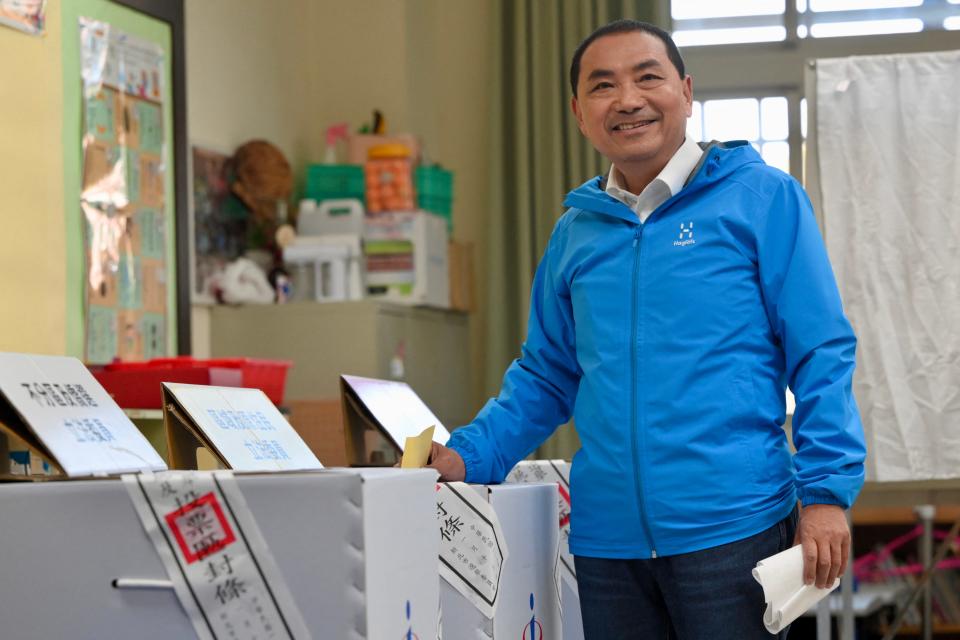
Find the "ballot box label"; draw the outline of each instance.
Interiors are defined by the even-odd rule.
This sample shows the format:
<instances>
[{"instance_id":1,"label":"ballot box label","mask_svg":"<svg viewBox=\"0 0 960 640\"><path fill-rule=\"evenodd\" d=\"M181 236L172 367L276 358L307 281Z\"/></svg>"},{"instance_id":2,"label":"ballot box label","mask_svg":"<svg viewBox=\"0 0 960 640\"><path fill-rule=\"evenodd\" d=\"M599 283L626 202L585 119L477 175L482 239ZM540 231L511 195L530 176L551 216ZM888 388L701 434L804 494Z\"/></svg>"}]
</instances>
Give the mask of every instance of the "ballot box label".
<instances>
[{"instance_id":1,"label":"ballot box label","mask_svg":"<svg viewBox=\"0 0 960 640\"><path fill-rule=\"evenodd\" d=\"M508 549L497 515L491 505L464 483L437 484L437 517L441 539L439 556L440 562L440 575L455 589L471 602L488 618L494 618L499 597L502 568L508 556Z\"/></svg>"},{"instance_id":2,"label":"ballot box label","mask_svg":"<svg viewBox=\"0 0 960 640\"><path fill-rule=\"evenodd\" d=\"M265 640L311 637L230 471L207 472L179 471L156 474L124 475L123 479L146 531L162 559L182 605L200 639Z\"/></svg>"}]
</instances>

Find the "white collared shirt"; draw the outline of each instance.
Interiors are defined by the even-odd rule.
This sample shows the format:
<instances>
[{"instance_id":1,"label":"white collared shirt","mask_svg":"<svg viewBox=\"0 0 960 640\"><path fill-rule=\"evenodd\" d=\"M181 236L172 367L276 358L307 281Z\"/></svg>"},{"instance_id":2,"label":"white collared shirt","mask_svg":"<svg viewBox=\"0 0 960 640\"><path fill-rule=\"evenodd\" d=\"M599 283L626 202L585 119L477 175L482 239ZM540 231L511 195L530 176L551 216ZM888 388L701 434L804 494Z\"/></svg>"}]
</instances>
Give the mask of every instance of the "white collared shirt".
<instances>
[{"instance_id":1,"label":"white collared shirt","mask_svg":"<svg viewBox=\"0 0 960 640\"><path fill-rule=\"evenodd\" d=\"M643 190L638 196L625 189L625 180L621 172L612 164L608 176L605 190L607 194L623 203L636 213L642 224L655 209L680 191L701 159L703 151L692 138L686 137L684 142L657 176Z\"/></svg>"}]
</instances>

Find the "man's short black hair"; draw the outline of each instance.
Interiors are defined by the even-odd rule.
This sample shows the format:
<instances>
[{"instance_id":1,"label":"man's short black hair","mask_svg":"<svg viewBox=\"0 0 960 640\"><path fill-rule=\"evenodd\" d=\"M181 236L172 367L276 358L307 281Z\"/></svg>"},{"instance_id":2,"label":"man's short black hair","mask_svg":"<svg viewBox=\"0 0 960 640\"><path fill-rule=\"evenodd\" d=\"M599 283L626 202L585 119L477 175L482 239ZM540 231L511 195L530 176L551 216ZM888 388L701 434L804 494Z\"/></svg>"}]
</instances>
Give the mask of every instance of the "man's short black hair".
<instances>
[{"instance_id":1,"label":"man's short black hair","mask_svg":"<svg viewBox=\"0 0 960 640\"><path fill-rule=\"evenodd\" d=\"M570 82L573 95L576 96L582 56L589 45L599 38L610 35L634 32L641 32L650 34L660 39L665 45L669 59L677 70L682 80L685 76L685 70L683 60L677 47L669 33L655 25L645 22L629 19L620 19L605 25L597 29L581 42L573 54L570 70Z\"/></svg>"}]
</instances>

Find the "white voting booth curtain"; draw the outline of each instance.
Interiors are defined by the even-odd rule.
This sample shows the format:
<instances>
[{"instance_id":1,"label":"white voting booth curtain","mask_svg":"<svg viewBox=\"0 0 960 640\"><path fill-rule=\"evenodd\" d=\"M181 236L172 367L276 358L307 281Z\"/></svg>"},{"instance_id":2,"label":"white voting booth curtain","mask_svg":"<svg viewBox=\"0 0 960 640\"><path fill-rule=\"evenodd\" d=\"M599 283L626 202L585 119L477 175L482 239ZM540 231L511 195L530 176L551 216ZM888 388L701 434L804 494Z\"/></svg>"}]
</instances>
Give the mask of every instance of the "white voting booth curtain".
<instances>
[{"instance_id":1,"label":"white voting booth curtain","mask_svg":"<svg viewBox=\"0 0 960 640\"><path fill-rule=\"evenodd\" d=\"M855 391L868 440L868 479L883 481L960 478L960 107L960 51L921 54L876 56L816 61L816 122L824 233L846 311L859 337Z\"/></svg>"}]
</instances>

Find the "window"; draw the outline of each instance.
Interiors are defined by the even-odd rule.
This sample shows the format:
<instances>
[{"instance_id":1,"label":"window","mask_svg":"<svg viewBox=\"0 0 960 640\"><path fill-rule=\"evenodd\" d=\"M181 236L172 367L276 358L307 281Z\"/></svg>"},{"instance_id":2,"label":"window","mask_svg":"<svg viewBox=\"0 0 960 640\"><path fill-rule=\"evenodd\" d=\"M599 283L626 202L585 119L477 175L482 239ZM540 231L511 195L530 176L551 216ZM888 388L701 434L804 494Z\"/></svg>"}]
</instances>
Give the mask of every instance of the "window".
<instances>
[{"instance_id":1,"label":"window","mask_svg":"<svg viewBox=\"0 0 960 640\"><path fill-rule=\"evenodd\" d=\"M796 0L798 19L797 35L801 38L810 37L818 38L919 32L928 29L948 28L947 21L951 14L958 13L948 5L957 3L953 0L928 2L921 0Z\"/></svg>"},{"instance_id":2,"label":"window","mask_svg":"<svg viewBox=\"0 0 960 640\"><path fill-rule=\"evenodd\" d=\"M671 4L671 15L674 20L764 15L774 15L783 14L785 7L785 0L745 0L721 2L714 0L674 0Z\"/></svg>"},{"instance_id":3,"label":"window","mask_svg":"<svg viewBox=\"0 0 960 640\"><path fill-rule=\"evenodd\" d=\"M788 141L788 98L781 96L774 97L721 99L694 102L692 115L688 121L687 134L697 141L716 141L745 140L749 142L759 151L765 162L786 172L790 172L790 149Z\"/></svg>"},{"instance_id":4,"label":"window","mask_svg":"<svg viewBox=\"0 0 960 640\"><path fill-rule=\"evenodd\" d=\"M814 12L825 12L892 8L913 7L923 5L923 0L809 0L809 9ZM797 0L798 11L803 11L803 7L808 4L806 0Z\"/></svg>"},{"instance_id":5,"label":"window","mask_svg":"<svg viewBox=\"0 0 960 640\"><path fill-rule=\"evenodd\" d=\"M671 5L671 16L673 20L673 38L679 47L689 46L757 42L784 41L787 35L783 19L786 0L743 0L720 2L713 0L672 0Z\"/></svg>"},{"instance_id":6,"label":"window","mask_svg":"<svg viewBox=\"0 0 960 640\"><path fill-rule=\"evenodd\" d=\"M679 47L757 42L773 42L799 38L821 38L918 32L931 29L960 29L960 0L839 0L731 0L720 2L713 0L671 0L674 39ZM796 11L796 35L788 34L785 25L786 11Z\"/></svg>"},{"instance_id":7,"label":"window","mask_svg":"<svg viewBox=\"0 0 960 640\"><path fill-rule=\"evenodd\" d=\"M767 26L763 27L731 28L725 29L702 29L690 30L678 29L673 32L673 38L678 47L755 42L772 42L786 40L786 29L782 26Z\"/></svg>"},{"instance_id":8,"label":"window","mask_svg":"<svg viewBox=\"0 0 960 640\"><path fill-rule=\"evenodd\" d=\"M947 30L960 30L960 15L952 15L945 18L943 22L943 28ZM960 0L948 0L949 3L953 5L960 5Z\"/></svg>"}]
</instances>

